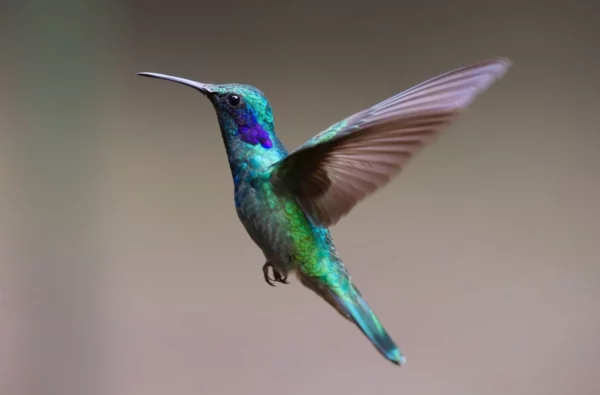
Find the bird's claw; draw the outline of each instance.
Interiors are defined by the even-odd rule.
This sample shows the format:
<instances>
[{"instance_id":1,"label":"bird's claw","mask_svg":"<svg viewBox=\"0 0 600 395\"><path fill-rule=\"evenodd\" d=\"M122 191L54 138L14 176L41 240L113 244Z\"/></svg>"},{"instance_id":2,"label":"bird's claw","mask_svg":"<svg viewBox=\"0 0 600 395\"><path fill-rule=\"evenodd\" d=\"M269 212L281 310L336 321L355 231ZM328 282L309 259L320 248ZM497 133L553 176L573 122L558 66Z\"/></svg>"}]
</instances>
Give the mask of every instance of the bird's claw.
<instances>
[{"instance_id":1,"label":"bird's claw","mask_svg":"<svg viewBox=\"0 0 600 395\"><path fill-rule=\"evenodd\" d=\"M268 262L266 262L263 266L263 272L265 281L271 286L275 286L274 282L277 282L285 284L290 284L287 280L287 275L283 275L276 270L272 263ZM269 274L269 269L270 267L273 273L273 279Z\"/></svg>"}]
</instances>

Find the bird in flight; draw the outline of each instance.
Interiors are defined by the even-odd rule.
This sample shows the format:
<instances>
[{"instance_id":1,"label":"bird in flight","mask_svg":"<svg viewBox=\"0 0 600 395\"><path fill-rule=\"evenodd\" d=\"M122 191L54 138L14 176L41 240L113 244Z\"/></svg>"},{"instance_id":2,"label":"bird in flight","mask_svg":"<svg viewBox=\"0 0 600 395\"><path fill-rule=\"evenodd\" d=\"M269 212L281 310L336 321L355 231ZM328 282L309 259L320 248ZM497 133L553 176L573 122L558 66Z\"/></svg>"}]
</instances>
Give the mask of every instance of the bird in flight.
<instances>
[{"instance_id":1,"label":"bird in flight","mask_svg":"<svg viewBox=\"0 0 600 395\"><path fill-rule=\"evenodd\" d=\"M263 93L253 86L241 84L209 84L157 73L144 72L137 75L172 81L197 89L211 102L216 112L234 184L234 201L238 217L251 238L264 254L263 276L267 284L287 283L288 275L293 272L302 284L324 299L344 317L356 325L386 359L398 365L404 364L406 359L361 294L339 256L329 230L359 202L383 186L404 169L411 158L429 144L464 112L477 96L505 74L512 64L507 58L484 61L459 68L430 79L340 121L318 134L290 153L276 135L271 105Z\"/></svg>"}]
</instances>

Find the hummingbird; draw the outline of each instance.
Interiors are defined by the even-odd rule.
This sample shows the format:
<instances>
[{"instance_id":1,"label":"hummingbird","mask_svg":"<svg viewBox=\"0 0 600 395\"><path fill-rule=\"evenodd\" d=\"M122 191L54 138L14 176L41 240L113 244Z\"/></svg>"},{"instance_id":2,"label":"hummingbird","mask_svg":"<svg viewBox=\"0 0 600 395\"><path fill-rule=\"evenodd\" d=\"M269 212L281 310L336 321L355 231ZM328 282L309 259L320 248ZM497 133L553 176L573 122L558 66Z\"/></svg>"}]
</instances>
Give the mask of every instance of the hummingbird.
<instances>
[{"instance_id":1,"label":"hummingbird","mask_svg":"<svg viewBox=\"0 0 600 395\"><path fill-rule=\"evenodd\" d=\"M330 230L361 201L387 184L406 167L407 163L426 146L430 144L466 110L478 95L485 91L507 72L512 63L507 58L496 58L461 67L427 80L333 124L290 153L276 134L271 106L264 93L252 85L234 83L222 84L203 83L175 76L143 71L137 75L171 81L191 87L202 93L212 104L216 113L233 180L234 200L237 215L253 242L262 250L265 260L262 270L265 282L274 287L275 283L288 284L288 275L293 273L300 283L329 303L342 316L357 326L384 358L397 365L406 364L406 358L395 343L356 286L336 249Z\"/></svg>"}]
</instances>

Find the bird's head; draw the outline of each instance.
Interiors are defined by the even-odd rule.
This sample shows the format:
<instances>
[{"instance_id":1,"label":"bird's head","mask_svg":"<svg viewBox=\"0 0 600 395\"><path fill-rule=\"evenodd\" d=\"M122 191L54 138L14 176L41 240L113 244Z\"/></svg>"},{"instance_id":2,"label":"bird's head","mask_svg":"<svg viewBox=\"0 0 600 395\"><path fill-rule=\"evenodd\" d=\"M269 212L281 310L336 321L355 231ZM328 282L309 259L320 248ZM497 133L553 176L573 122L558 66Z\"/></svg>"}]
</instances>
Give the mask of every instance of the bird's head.
<instances>
[{"instance_id":1,"label":"bird's head","mask_svg":"<svg viewBox=\"0 0 600 395\"><path fill-rule=\"evenodd\" d=\"M261 147L268 150L272 148L275 142L273 117L270 105L264 94L253 86L241 84L206 84L174 76L155 73L141 72L136 75L167 80L191 87L203 93L212 103L216 111L223 135L227 139L236 139L251 146Z\"/></svg>"}]
</instances>

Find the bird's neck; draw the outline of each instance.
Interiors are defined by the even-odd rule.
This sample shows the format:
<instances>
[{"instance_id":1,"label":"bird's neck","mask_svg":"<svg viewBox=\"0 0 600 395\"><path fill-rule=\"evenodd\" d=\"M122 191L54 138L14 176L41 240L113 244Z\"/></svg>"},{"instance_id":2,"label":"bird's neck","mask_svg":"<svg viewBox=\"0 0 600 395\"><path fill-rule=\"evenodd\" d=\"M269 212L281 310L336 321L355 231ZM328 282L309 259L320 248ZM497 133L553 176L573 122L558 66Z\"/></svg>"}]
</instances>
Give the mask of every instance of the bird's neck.
<instances>
[{"instance_id":1,"label":"bird's neck","mask_svg":"<svg viewBox=\"0 0 600 395\"><path fill-rule=\"evenodd\" d=\"M248 182L270 166L284 158L288 155L288 151L278 138L272 128L266 130L272 143L270 147L267 148L260 144L250 144L242 139L237 129L234 125L225 124L222 120L219 120L222 135L234 183L236 187L241 183Z\"/></svg>"}]
</instances>

